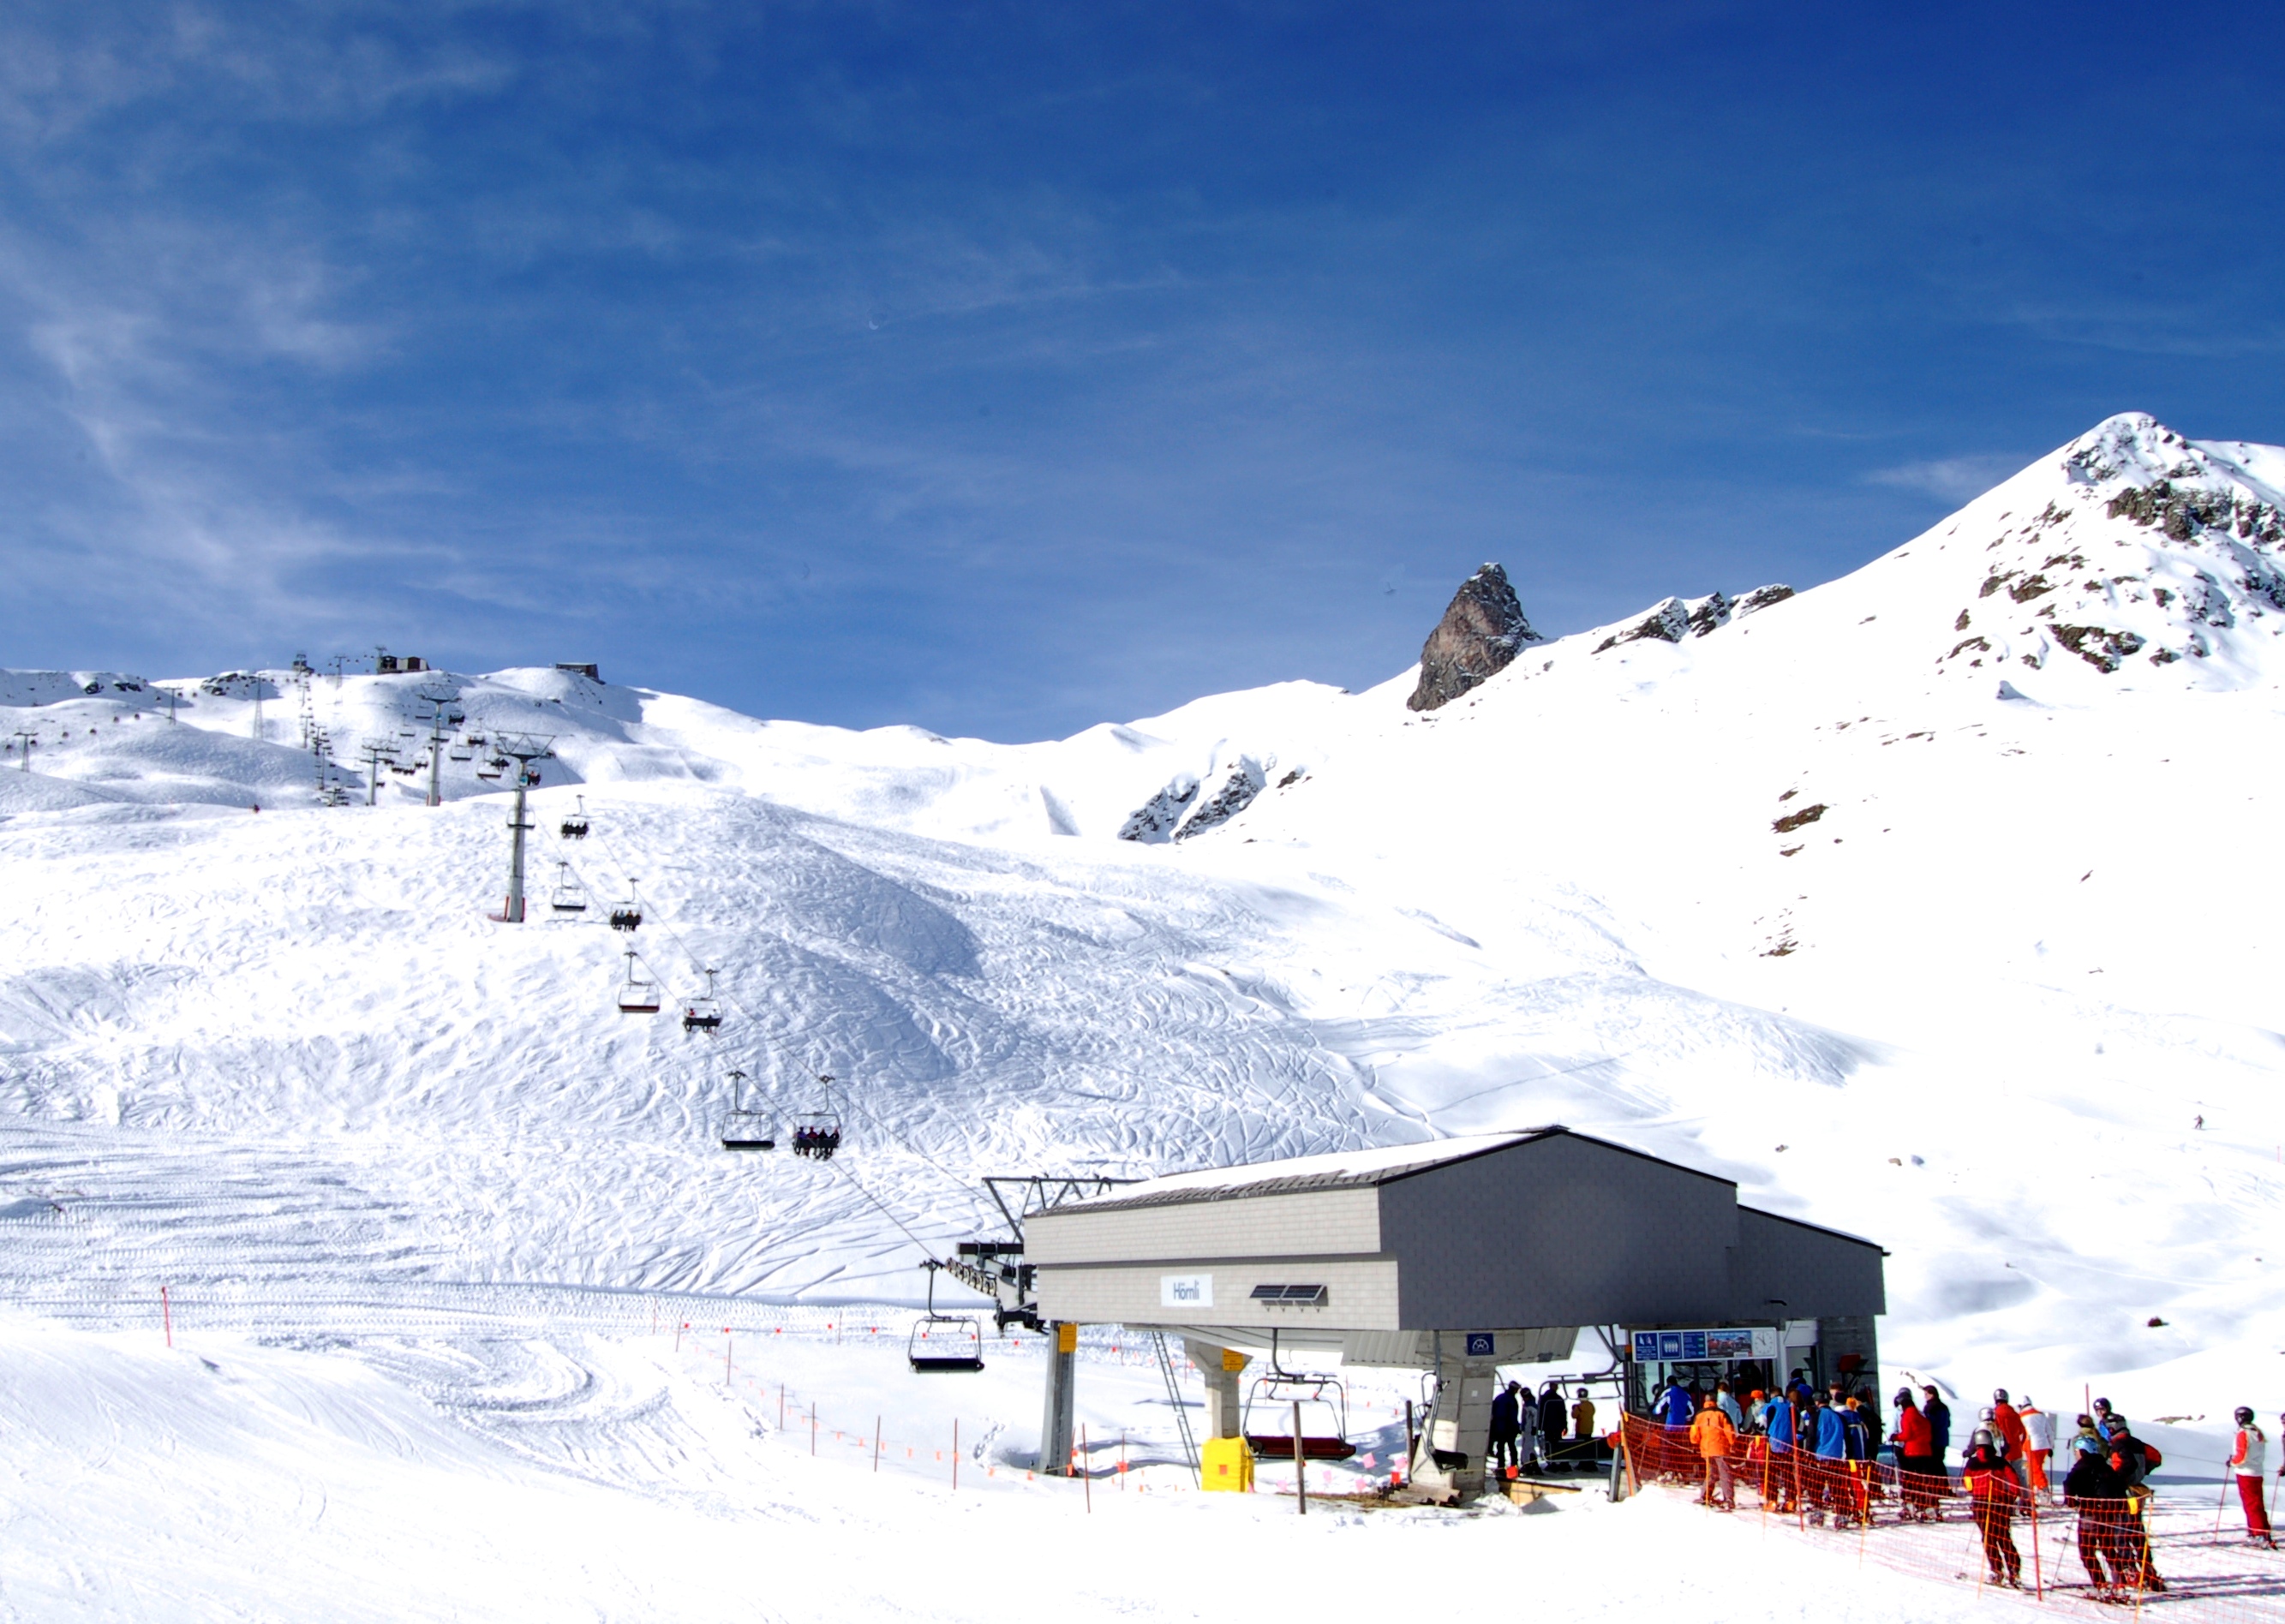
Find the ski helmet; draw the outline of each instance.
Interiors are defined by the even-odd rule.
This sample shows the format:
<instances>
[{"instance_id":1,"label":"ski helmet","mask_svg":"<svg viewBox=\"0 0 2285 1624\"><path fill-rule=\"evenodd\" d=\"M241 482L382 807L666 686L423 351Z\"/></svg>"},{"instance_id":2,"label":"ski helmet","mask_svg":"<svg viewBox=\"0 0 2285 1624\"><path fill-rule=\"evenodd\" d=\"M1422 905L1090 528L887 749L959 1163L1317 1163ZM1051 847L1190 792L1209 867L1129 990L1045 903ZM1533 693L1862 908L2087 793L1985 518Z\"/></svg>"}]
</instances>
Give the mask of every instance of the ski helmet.
<instances>
[{"instance_id":1,"label":"ski helmet","mask_svg":"<svg viewBox=\"0 0 2285 1624\"><path fill-rule=\"evenodd\" d=\"M1993 1397L1995 1404L2008 1402L2008 1392L2004 1388L1999 1388L1995 1390Z\"/></svg>"},{"instance_id":2,"label":"ski helmet","mask_svg":"<svg viewBox=\"0 0 2285 1624\"><path fill-rule=\"evenodd\" d=\"M2255 1411L2249 1406L2240 1406L2235 1409L2234 1417L2236 1424L2242 1426L2250 1425L2253 1423Z\"/></svg>"}]
</instances>

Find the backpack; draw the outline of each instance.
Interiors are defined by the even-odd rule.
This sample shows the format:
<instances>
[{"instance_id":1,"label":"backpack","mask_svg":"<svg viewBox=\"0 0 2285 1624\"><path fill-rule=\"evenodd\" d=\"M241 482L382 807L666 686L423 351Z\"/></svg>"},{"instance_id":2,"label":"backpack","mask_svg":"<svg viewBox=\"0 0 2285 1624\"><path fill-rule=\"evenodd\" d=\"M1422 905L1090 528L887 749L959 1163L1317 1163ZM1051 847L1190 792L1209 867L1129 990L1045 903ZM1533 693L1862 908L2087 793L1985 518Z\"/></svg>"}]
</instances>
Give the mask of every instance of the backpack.
<instances>
[{"instance_id":1,"label":"backpack","mask_svg":"<svg viewBox=\"0 0 2285 1624\"><path fill-rule=\"evenodd\" d=\"M2141 1445L2147 1469L2154 1471L2163 1464L2163 1457L2162 1452L2155 1446L2146 1442Z\"/></svg>"}]
</instances>

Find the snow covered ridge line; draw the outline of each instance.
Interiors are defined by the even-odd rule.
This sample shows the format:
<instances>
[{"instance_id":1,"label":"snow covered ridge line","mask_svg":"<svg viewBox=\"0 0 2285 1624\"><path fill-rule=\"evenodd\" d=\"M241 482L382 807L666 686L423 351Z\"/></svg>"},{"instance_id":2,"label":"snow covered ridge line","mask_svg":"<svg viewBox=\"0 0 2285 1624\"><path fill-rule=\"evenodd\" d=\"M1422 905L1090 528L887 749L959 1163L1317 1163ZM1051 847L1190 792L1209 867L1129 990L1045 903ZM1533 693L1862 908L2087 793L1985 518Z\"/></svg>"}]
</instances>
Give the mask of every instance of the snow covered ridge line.
<instances>
[{"instance_id":1,"label":"snow covered ridge line","mask_svg":"<svg viewBox=\"0 0 2285 1624\"><path fill-rule=\"evenodd\" d=\"M43 706L67 700L100 695L106 693L140 694L149 686L142 677L106 671L0 671L0 707L12 708Z\"/></svg>"}]
</instances>

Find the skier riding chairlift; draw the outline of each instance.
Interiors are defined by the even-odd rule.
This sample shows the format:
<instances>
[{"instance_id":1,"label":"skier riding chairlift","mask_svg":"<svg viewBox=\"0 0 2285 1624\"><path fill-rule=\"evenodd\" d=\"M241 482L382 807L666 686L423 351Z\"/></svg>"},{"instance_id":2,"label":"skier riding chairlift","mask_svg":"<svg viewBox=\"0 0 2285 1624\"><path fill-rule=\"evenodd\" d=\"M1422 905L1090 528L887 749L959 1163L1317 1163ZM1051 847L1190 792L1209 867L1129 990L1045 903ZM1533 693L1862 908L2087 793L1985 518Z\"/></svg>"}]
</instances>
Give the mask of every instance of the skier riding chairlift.
<instances>
[{"instance_id":1,"label":"skier riding chairlift","mask_svg":"<svg viewBox=\"0 0 2285 1624\"><path fill-rule=\"evenodd\" d=\"M560 836L564 839L583 840L590 834L590 826L584 810L584 796L577 797L578 810L575 815L568 816L560 824Z\"/></svg>"},{"instance_id":2,"label":"skier riding chairlift","mask_svg":"<svg viewBox=\"0 0 2285 1624\"><path fill-rule=\"evenodd\" d=\"M839 1149L842 1136L838 1116L830 1112L803 1113L797 1119L793 1140L793 1149L796 1155L820 1160L829 1160Z\"/></svg>"},{"instance_id":3,"label":"skier riding chairlift","mask_svg":"<svg viewBox=\"0 0 2285 1624\"><path fill-rule=\"evenodd\" d=\"M721 1026L723 1018L720 1002L714 995L713 984L717 970L708 969L703 972L707 978L707 992L686 1002L682 1017L682 1027L685 1032L703 1031L711 1034Z\"/></svg>"}]
</instances>

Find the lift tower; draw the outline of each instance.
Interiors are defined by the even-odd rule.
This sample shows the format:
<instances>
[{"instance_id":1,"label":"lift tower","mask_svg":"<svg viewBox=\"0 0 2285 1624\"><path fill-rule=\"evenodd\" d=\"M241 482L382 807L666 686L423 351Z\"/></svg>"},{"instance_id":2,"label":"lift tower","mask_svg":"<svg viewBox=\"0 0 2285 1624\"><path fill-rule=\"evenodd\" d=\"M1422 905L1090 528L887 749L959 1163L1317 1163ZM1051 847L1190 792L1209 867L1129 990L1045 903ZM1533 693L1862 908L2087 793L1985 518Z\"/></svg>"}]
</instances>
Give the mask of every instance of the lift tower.
<instances>
[{"instance_id":1,"label":"lift tower","mask_svg":"<svg viewBox=\"0 0 2285 1624\"><path fill-rule=\"evenodd\" d=\"M488 916L495 922L519 923L525 922L525 891L524 878L525 836L534 826L525 820L528 787L539 782L539 775L531 764L537 760L552 758L552 735L499 734L495 742L499 754L514 759L518 765L510 826L511 836L511 858L507 896L502 911Z\"/></svg>"},{"instance_id":2,"label":"lift tower","mask_svg":"<svg viewBox=\"0 0 2285 1624\"><path fill-rule=\"evenodd\" d=\"M424 687L416 695L428 709L428 717L418 718L429 724L428 744L428 786L424 805L433 809L441 805L440 768L444 752L444 733L449 714L447 707L459 699L456 692L438 694Z\"/></svg>"}]
</instances>

